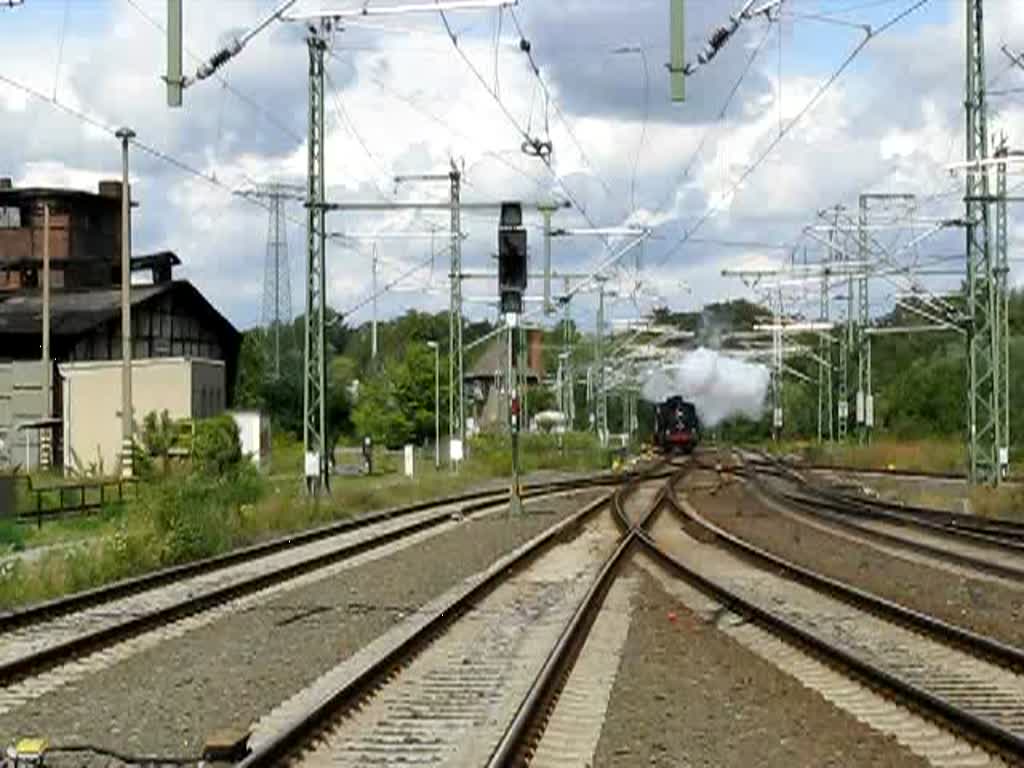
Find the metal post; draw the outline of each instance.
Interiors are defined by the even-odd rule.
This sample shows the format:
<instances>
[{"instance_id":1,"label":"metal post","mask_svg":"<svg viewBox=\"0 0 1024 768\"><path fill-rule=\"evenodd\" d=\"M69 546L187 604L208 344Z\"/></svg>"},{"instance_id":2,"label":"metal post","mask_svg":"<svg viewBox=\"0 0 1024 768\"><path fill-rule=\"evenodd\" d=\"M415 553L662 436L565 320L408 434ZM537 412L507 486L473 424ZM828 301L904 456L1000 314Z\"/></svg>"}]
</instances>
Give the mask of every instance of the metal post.
<instances>
[{"instance_id":1,"label":"metal post","mask_svg":"<svg viewBox=\"0 0 1024 768\"><path fill-rule=\"evenodd\" d=\"M783 351L782 316L783 309L782 300L782 290L780 286L775 297L775 307L773 331L773 439L777 441L781 439L782 434L784 414L783 393L783 378L784 372Z\"/></svg>"},{"instance_id":2,"label":"metal post","mask_svg":"<svg viewBox=\"0 0 1024 768\"><path fill-rule=\"evenodd\" d=\"M521 496L519 441L519 436L521 416L520 409L520 398L518 374L519 359L517 337L518 316L510 313L507 317L508 333L508 368L510 403L510 430L512 446L512 464L513 474L510 492L510 503L509 512L514 515L521 514L523 510Z\"/></svg>"},{"instance_id":3,"label":"metal post","mask_svg":"<svg viewBox=\"0 0 1024 768\"><path fill-rule=\"evenodd\" d=\"M552 233L551 222L553 213L559 208L554 205L546 205L538 208L543 218L544 248L544 275L543 294L544 300L543 305L545 314L550 316L554 311L552 300L551 280L552 262Z\"/></svg>"},{"instance_id":4,"label":"metal post","mask_svg":"<svg viewBox=\"0 0 1024 768\"><path fill-rule=\"evenodd\" d=\"M167 102L169 107L180 107L182 103L182 82L183 70L182 51L183 47L182 32L182 0L167 0L167 73L166 77L167 91Z\"/></svg>"},{"instance_id":5,"label":"metal post","mask_svg":"<svg viewBox=\"0 0 1024 768\"><path fill-rule=\"evenodd\" d=\"M378 328L377 293L378 263L377 246L374 242L372 257L372 316L371 339L371 360L376 361L378 352Z\"/></svg>"},{"instance_id":6,"label":"metal post","mask_svg":"<svg viewBox=\"0 0 1024 768\"><path fill-rule=\"evenodd\" d=\"M968 165L966 189L966 239L969 325L968 330L968 386L967 433L970 482L999 485L998 449L1001 444L1002 417L999 411L1000 399L997 394L1000 390L996 290L990 243L990 205L977 199L989 199L989 176L986 170L979 171ZM986 159L988 149L983 0L966 0L966 105L967 162L972 163Z\"/></svg>"},{"instance_id":7,"label":"metal post","mask_svg":"<svg viewBox=\"0 0 1024 768\"><path fill-rule=\"evenodd\" d=\"M122 141L121 233L121 300L122 370L122 426L121 477L128 478L133 477L133 409L132 386L132 335L131 312L131 266L130 262L131 246L131 210L129 176L129 141L137 135L129 128L125 127L118 130L115 135Z\"/></svg>"},{"instance_id":8,"label":"metal post","mask_svg":"<svg viewBox=\"0 0 1024 768\"><path fill-rule=\"evenodd\" d=\"M596 342L597 360L597 398L595 420L596 430L602 447L607 447L608 441L607 398L604 353L605 307L605 277L598 278L599 286L599 300L597 316Z\"/></svg>"},{"instance_id":9,"label":"metal post","mask_svg":"<svg viewBox=\"0 0 1024 768\"><path fill-rule=\"evenodd\" d=\"M43 258L43 303L42 326L42 353L41 357L42 373L41 381L43 404L43 418L52 417L52 368L50 348L51 299L50 294L50 252L51 222L50 207L48 203L43 203L44 229ZM50 469L52 462L52 441L51 428L47 426L40 431L40 465L43 470Z\"/></svg>"},{"instance_id":10,"label":"metal post","mask_svg":"<svg viewBox=\"0 0 1024 768\"><path fill-rule=\"evenodd\" d=\"M456 354L456 378L453 394L456 399L457 428L456 433L462 444L462 451L466 450L465 400L464 395L464 364L462 290L462 267L461 263L462 249L461 216L461 173L452 159L450 177L452 257L452 321L455 325L454 330L454 338Z\"/></svg>"},{"instance_id":11,"label":"metal post","mask_svg":"<svg viewBox=\"0 0 1024 768\"><path fill-rule=\"evenodd\" d=\"M310 477L318 493L328 488L329 458L326 454L326 432L325 285L325 253L326 249L324 155L324 54L326 43L322 33L328 28L322 22L319 31L312 31L307 38L309 57L309 121L307 199L307 249L305 311L304 420L303 424L304 452L316 463L317 475Z\"/></svg>"},{"instance_id":12,"label":"metal post","mask_svg":"<svg viewBox=\"0 0 1024 768\"><path fill-rule=\"evenodd\" d=\"M832 378L832 348L830 332L822 332L819 336L819 356L818 395L818 442L822 443L826 433L829 443L834 440L834 424ZM830 323L830 281L827 272L822 278L820 299L819 320L824 323ZM835 231L834 227L829 229L829 245L834 241ZM832 260L832 249L830 247L827 259Z\"/></svg>"},{"instance_id":13,"label":"metal post","mask_svg":"<svg viewBox=\"0 0 1024 768\"><path fill-rule=\"evenodd\" d=\"M997 195L999 199L996 208L996 262L995 277L997 285L998 345L1000 368L1000 385L997 395L999 399L998 412L1002 419L999 450L999 474L1002 479L1006 479L1009 470L1010 416L1009 297L1008 232L1007 203L1007 163L999 163L997 167ZM997 156L1005 157L1008 152L1006 135L1002 134Z\"/></svg>"},{"instance_id":14,"label":"metal post","mask_svg":"<svg viewBox=\"0 0 1024 768\"><path fill-rule=\"evenodd\" d=\"M435 470L439 470L440 466L440 397L439 383L440 381L439 356L440 344L436 341L428 341L427 346L434 351L435 363L435 401L434 405L435 421Z\"/></svg>"},{"instance_id":15,"label":"metal post","mask_svg":"<svg viewBox=\"0 0 1024 768\"><path fill-rule=\"evenodd\" d=\"M575 380L572 362L573 338L573 333L571 325L571 312L570 305L571 299L569 295L570 285L567 277L564 282L566 297L563 304L564 308L563 321L563 353L565 357L565 364L564 381L566 388L565 405L569 431L574 430L575 422Z\"/></svg>"},{"instance_id":16,"label":"metal post","mask_svg":"<svg viewBox=\"0 0 1024 768\"><path fill-rule=\"evenodd\" d=\"M862 445L869 440L869 428L867 424L868 399L871 395L867 385L869 377L867 370L867 353L869 314L868 277L866 271L858 280L858 310L856 324L857 362L856 419L859 441ZM859 258L862 263L867 263L868 257L867 229L868 219L868 196L861 194L859 200L858 237L858 246Z\"/></svg>"}]
</instances>

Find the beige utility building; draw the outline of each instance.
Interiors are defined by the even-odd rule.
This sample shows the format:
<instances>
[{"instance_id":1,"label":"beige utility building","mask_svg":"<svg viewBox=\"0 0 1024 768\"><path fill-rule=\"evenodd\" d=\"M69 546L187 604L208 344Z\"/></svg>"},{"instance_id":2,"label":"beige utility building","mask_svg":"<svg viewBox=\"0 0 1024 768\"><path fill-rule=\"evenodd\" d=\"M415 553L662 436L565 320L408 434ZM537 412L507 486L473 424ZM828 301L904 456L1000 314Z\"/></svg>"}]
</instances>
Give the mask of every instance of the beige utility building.
<instances>
[{"instance_id":1,"label":"beige utility building","mask_svg":"<svg viewBox=\"0 0 1024 768\"><path fill-rule=\"evenodd\" d=\"M119 361L90 361L59 364L62 387L63 464L65 468L77 473L108 474L119 465L120 440L121 366ZM226 404L225 364L221 361L183 358L155 358L132 361L132 392L134 417L139 429L147 413L167 411L171 419L197 419L216 415L224 411Z\"/></svg>"}]
</instances>

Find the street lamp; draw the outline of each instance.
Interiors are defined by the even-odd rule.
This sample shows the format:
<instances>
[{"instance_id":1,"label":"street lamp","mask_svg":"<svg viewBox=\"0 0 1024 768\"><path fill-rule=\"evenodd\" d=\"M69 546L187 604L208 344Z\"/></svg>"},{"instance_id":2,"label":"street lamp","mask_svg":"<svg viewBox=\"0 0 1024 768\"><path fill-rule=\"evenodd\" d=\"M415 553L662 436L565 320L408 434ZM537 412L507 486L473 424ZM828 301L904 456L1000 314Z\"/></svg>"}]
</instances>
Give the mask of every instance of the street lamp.
<instances>
[{"instance_id":1,"label":"street lamp","mask_svg":"<svg viewBox=\"0 0 1024 768\"><path fill-rule=\"evenodd\" d=\"M130 302L131 266L130 262L131 244L129 174L129 142L137 135L130 128L124 127L116 132L115 136L122 141L121 238L121 303L122 325L122 440L121 477L130 478L133 474L133 422L132 399L132 343Z\"/></svg>"},{"instance_id":2,"label":"street lamp","mask_svg":"<svg viewBox=\"0 0 1024 768\"><path fill-rule=\"evenodd\" d=\"M434 350L435 362L435 463L435 471L440 469L440 441L439 380L440 369L439 366L439 344L435 341L426 341L428 348Z\"/></svg>"}]
</instances>

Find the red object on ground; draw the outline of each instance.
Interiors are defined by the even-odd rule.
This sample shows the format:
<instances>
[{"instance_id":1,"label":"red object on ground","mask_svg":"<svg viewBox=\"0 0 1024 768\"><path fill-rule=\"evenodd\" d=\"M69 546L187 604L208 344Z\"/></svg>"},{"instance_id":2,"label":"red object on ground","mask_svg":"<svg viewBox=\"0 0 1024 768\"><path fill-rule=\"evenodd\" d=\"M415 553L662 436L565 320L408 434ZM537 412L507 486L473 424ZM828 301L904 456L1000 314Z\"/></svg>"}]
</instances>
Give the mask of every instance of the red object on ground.
<instances>
[{"instance_id":1,"label":"red object on ground","mask_svg":"<svg viewBox=\"0 0 1024 768\"><path fill-rule=\"evenodd\" d=\"M667 615L669 621L673 623L677 622L677 616L676 612L672 611L670 611Z\"/></svg>"}]
</instances>

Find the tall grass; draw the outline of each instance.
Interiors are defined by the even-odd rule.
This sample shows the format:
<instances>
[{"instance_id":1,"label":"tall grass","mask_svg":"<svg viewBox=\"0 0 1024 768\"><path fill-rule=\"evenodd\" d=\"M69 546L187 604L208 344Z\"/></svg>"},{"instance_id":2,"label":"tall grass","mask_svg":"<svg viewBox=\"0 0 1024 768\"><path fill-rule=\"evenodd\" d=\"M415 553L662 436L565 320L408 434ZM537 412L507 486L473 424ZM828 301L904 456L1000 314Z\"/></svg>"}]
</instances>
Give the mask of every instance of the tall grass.
<instances>
[{"instance_id":1,"label":"tall grass","mask_svg":"<svg viewBox=\"0 0 1024 768\"><path fill-rule=\"evenodd\" d=\"M79 538L78 546L50 551L33 560L12 562L0 567L0 608L10 608L97 586L163 567L219 554L230 549L373 510L457 493L491 478L509 476L511 469L509 439L494 436L473 440L469 459L456 474L429 469L410 479L398 474L333 478L331 496L316 501L306 498L298 474L263 477L246 462L224 477L212 478L185 472L173 473L143 485L138 498L94 518L47 523L48 542ZM554 436L526 435L520 444L523 472L545 469L576 471L607 468L612 456L590 435L566 435L561 448ZM0 528L0 542L22 535L35 536L33 529Z\"/></svg>"},{"instance_id":2,"label":"tall grass","mask_svg":"<svg viewBox=\"0 0 1024 768\"><path fill-rule=\"evenodd\" d=\"M898 440L887 438L879 438L866 445L848 444L822 444L803 442L791 442L767 446L770 451L782 453L794 453L811 462L865 469L884 469L954 473L964 472L966 465L966 454L963 442L955 438L943 439L934 438L911 440Z\"/></svg>"}]
</instances>

